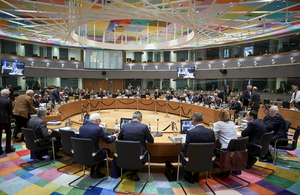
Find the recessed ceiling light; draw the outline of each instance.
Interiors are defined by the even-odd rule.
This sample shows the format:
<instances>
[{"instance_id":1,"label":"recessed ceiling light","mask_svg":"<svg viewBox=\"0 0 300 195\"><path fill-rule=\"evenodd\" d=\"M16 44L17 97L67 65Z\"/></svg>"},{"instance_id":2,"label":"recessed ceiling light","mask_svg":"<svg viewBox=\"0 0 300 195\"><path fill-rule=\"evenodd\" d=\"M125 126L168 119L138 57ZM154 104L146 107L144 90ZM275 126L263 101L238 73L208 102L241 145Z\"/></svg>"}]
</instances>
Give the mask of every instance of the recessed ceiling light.
<instances>
[{"instance_id":1,"label":"recessed ceiling light","mask_svg":"<svg viewBox=\"0 0 300 195\"><path fill-rule=\"evenodd\" d=\"M201 11L198 10L195 12L199 13Z\"/></svg>"},{"instance_id":2,"label":"recessed ceiling light","mask_svg":"<svg viewBox=\"0 0 300 195\"><path fill-rule=\"evenodd\" d=\"M182 5L183 4L180 4L180 8Z\"/></svg>"}]
</instances>

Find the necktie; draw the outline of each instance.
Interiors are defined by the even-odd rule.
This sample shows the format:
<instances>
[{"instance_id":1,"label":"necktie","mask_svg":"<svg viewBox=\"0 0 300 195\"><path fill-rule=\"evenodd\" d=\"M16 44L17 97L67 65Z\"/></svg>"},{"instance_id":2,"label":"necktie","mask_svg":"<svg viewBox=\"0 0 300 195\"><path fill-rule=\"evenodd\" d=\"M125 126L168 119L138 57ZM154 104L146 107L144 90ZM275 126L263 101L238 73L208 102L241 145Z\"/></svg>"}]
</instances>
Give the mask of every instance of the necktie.
<instances>
[{"instance_id":1,"label":"necktie","mask_svg":"<svg viewBox=\"0 0 300 195\"><path fill-rule=\"evenodd\" d=\"M294 100L295 100L297 92L297 90L294 94Z\"/></svg>"}]
</instances>

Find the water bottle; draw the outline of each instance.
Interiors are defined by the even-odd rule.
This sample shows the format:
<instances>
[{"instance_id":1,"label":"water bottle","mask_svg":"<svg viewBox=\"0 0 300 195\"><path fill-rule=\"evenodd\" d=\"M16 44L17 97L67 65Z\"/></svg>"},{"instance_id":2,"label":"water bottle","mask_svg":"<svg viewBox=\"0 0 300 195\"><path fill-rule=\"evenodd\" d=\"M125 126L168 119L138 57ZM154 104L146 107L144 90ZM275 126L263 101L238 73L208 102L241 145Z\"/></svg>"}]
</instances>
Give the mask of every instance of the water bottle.
<instances>
[{"instance_id":1,"label":"water bottle","mask_svg":"<svg viewBox=\"0 0 300 195\"><path fill-rule=\"evenodd\" d=\"M211 120L209 125L210 129L213 129L213 126Z\"/></svg>"},{"instance_id":2,"label":"water bottle","mask_svg":"<svg viewBox=\"0 0 300 195\"><path fill-rule=\"evenodd\" d=\"M72 122L71 124L71 119L70 116L68 120L69 126L71 126Z\"/></svg>"},{"instance_id":3,"label":"water bottle","mask_svg":"<svg viewBox=\"0 0 300 195\"><path fill-rule=\"evenodd\" d=\"M238 118L238 126L241 126L242 122L242 119L240 115Z\"/></svg>"},{"instance_id":4,"label":"water bottle","mask_svg":"<svg viewBox=\"0 0 300 195\"><path fill-rule=\"evenodd\" d=\"M118 126L118 122L116 118L115 126L115 130L117 133L119 129Z\"/></svg>"},{"instance_id":5,"label":"water bottle","mask_svg":"<svg viewBox=\"0 0 300 195\"><path fill-rule=\"evenodd\" d=\"M148 127L150 132L152 132L152 128L150 122Z\"/></svg>"}]
</instances>

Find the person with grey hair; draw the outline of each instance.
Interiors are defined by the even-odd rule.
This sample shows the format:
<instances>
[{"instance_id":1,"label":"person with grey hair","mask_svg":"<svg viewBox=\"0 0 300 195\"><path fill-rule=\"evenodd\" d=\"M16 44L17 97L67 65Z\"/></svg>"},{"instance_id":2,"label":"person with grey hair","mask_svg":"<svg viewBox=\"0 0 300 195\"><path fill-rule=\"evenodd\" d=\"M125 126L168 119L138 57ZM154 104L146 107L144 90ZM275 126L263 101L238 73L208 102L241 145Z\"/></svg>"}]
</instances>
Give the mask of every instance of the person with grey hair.
<instances>
[{"instance_id":1,"label":"person with grey hair","mask_svg":"<svg viewBox=\"0 0 300 195\"><path fill-rule=\"evenodd\" d=\"M31 118L28 123L28 128L33 129L34 133L35 132L37 139L50 138L54 141L55 157L55 159L59 159L63 157L56 154L57 153L59 152L59 150L61 142L61 138L59 137L51 137L52 133L52 131L47 129L47 125L45 121L42 119L46 116L47 112L47 109L44 107L40 107L37 112L37 117ZM37 159L41 160L45 160L44 159L42 156L43 153L48 153L48 152L47 148L45 151L42 151L37 154ZM42 145L49 145L50 148L51 144L50 140L43 140L43 141L39 143ZM53 153L51 153L50 158L53 158Z\"/></svg>"},{"instance_id":2,"label":"person with grey hair","mask_svg":"<svg viewBox=\"0 0 300 195\"><path fill-rule=\"evenodd\" d=\"M27 124L30 117L29 111L31 111L33 113L37 113L37 110L34 108L33 103L32 97L34 93L33 92L32 90L27 90L25 94L18 96L17 101L15 101L15 103L13 111L14 118L16 119L16 127L13 133L14 140L15 139L17 139L17 142L24 141L24 138L23 133L20 140L19 141L17 136L19 132L22 132L21 127L27 128Z\"/></svg>"},{"instance_id":3,"label":"person with grey hair","mask_svg":"<svg viewBox=\"0 0 300 195\"><path fill-rule=\"evenodd\" d=\"M258 111L260 107L260 94L258 92L257 87L253 87L253 92L250 99L249 107L253 110L255 110L258 114Z\"/></svg>"},{"instance_id":4,"label":"person with grey hair","mask_svg":"<svg viewBox=\"0 0 300 195\"><path fill-rule=\"evenodd\" d=\"M132 122L124 125L123 126L118 137L119 140L138 141L142 142L141 143L141 150L142 154L147 150L146 147L146 141L149 143L154 143L154 140L149 130L147 125L141 123L142 121L142 113L139 111L135 111L133 114L132 118ZM130 180L139 181L140 179L137 173L139 171L137 170L133 170L132 173L126 175ZM143 163L147 162L147 155L143 158Z\"/></svg>"},{"instance_id":5,"label":"person with grey hair","mask_svg":"<svg viewBox=\"0 0 300 195\"><path fill-rule=\"evenodd\" d=\"M271 106L269 104L265 104L264 106L263 104L263 112L266 116L263 118L263 122L265 125L269 125L271 123L272 119L272 118L269 111Z\"/></svg>"},{"instance_id":6,"label":"person with grey hair","mask_svg":"<svg viewBox=\"0 0 300 195\"><path fill-rule=\"evenodd\" d=\"M12 103L10 99L8 99L10 93L9 89L3 89L2 91L1 89L0 104L0 140L2 140L2 129L4 129L6 134L6 146L5 151L7 153L14 152L15 150L15 148L11 148L11 121L10 117L12 116ZM4 152L3 152L1 144L0 145L0 154L1 156Z\"/></svg>"},{"instance_id":7,"label":"person with grey hair","mask_svg":"<svg viewBox=\"0 0 300 195\"><path fill-rule=\"evenodd\" d=\"M249 85L247 86L247 90L244 91L242 95L243 101L243 106L247 106L248 108L250 100L252 94L251 89L252 91L252 87L253 86Z\"/></svg>"},{"instance_id":8,"label":"person with grey hair","mask_svg":"<svg viewBox=\"0 0 300 195\"><path fill-rule=\"evenodd\" d=\"M238 103L238 99L239 98L235 97L232 99L232 103L230 107L228 108L231 110L235 110L235 117L237 117L237 116L241 110L241 106L239 102Z\"/></svg>"},{"instance_id":9,"label":"person with grey hair","mask_svg":"<svg viewBox=\"0 0 300 195\"><path fill-rule=\"evenodd\" d=\"M166 94L165 98L168 100L173 99L173 96L169 93L171 92L167 91Z\"/></svg>"},{"instance_id":10,"label":"person with grey hair","mask_svg":"<svg viewBox=\"0 0 300 195\"><path fill-rule=\"evenodd\" d=\"M195 112L192 116L192 117L194 128L188 131L187 130L186 140L182 140L182 148L184 156L186 156L187 152L188 146L190 143L202 143L215 142L215 132L210 129L205 128L202 124L203 120L203 114L199 112ZM185 175L184 179L190 183L198 182L199 180L199 173L194 173L192 176L192 172L186 171L187 175ZM185 161L182 157L181 161L183 165L185 165Z\"/></svg>"},{"instance_id":11,"label":"person with grey hair","mask_svg":"<svg viewBox=\"0 0 300 195\"><path fill-rule=\"evenodd\" d=\"M97 113L94 113L90 115L89 120L86 124L80 127L79 132L79 136L80 138L84 138L91 139L93 143L95 153L96 152L100 150L98 143L101 140L108 144L112 143L115 141L116 137L115 135L108 137L103 130L102 127L99 126L101 122L101 115ZM96 160L101 162L97 166L92 166L91 169L90 176L94 178L101 178L105 176L105 174L100 173L100 168L103 167L104 163L103 159L107 158L106 157L106 152L107 152L109 156L110 150L105 148L105 149L100 152L95 156Z\"/></svg>"},{"instance_id":12,"label":"person with grey hair","mask_svg":"<svg viewBox=\"0 0 300 195\"><path fill-rule=\"evenodd\" d=\"M271 114L272 119L270 124L266 126L268 132L273 131L274 131L274 134L272 138L271 139L270 144L274 146L277 139L283 138L285 139L287 138L286 127L286 123L282 116L279 114L279 110L277 106L271 106L271 107L269 110L270 116ZM269 151L265 157L260 159L260 161L265 162L272 162L272 156ZM278 140L277 145L283 146L287 145L287 141L279 141Z\"/></svg>"}]
</instances>

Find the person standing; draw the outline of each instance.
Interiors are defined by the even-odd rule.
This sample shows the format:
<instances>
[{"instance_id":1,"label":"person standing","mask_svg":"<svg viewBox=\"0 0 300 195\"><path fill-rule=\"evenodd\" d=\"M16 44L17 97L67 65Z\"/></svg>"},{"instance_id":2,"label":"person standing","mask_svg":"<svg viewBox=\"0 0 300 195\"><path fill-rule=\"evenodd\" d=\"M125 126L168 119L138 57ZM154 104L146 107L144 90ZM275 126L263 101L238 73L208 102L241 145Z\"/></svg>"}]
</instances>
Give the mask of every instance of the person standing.
<instances>
[{"instance_id":1,"label":"person standing","mask_svg":"<svg viewBox=\"0 0 300 195\"><path fill-rule=\"evenodd\" d=\"M119 140L138 141L142 142L141 143L141 152L143 153L147 150L146 147L146 141L149 143L154 143L154 139L151 134L149 130L147 125L141 123L142 121L142 113L139 111L135 111L133 114L132 118L132 122L122 126L120 133L118 137ZM140 179L137 173L139 171L137 170L133 170L132 173L128 174L127 176L130 180L139 181ZM144 163L148 160L147 156L143 158L143 163Z\"/></svg>"},{"instance_id":2,"label":"person standing","mask_svg":"<svg viewBox=\"0 0 300 195\"><path fill-rule=\"evenodd\" d=\"M2 91L1 89L0 106L0 138L2 141L2 131L3 127L5 129L6 137L6 147L5 151L7 153L14 152L15 150L15 148L11 148L11 121L10 117L12 116L12 105L11 100L8 99L10 92L8 89L3 89ZM2 146L0 145L0 154L1 156L4 152L2 149Z\"/></svg>"},{"instance_id":3,"label":"person standing","mask_svg":"<svg viewBox=\"0 0 300 195\"><path fill-rule=\"evenodd\" d=\"M244 91L242 95L243 105L243 106L247 106L248 107L251 96L251 93L252 87L253 86L249 85L247 86L247 90Z\"/></svg>"},{"instance_id":4,"label":"person standing","mask_svg":"<svg viewBox=\"0 0 300 195\"><path fill-rule=\"evenodd\" d=\"M59 86L56 87L58 88L55 88L52 92L50 96L50 99L53 101L59 102L60 96L59 94L61 90L61 87Z\"/></svg>"},{"instance_id":5,"label":"person standing","mask_svg":"<svg viewBox=\"0 0 300 195\"><path fill-rule=\"evenodd\" d=\"M249 106L251 109L256 111L257 114L260 107L260 95L257 91L257 87L253 87L253 92L251 96Z\"/></svg>"},{"instance_id":6,"label":"person standing","mask_svg":"<svg viewBox=\"0 0 300 195\"><path fill-rule=\"evenodd\" d=\"M12 85L8 85L9 91L10 91L9 98L12 102L13 101L15 100L14 91Z\"/></svg>"},{"instance_id":7,"label":"person standing","mask_svg":"<svg viewBox=\"0 0 300 195\"><path fill-rule=\"evenodd\" d=\"M291 99L291 104L292 102L294 106L298 108L300 108L300 92L298 90L298 86L293 86L293 93Z\"/></svg>"},{"instance_id":8,"label":"person standing","mask_svg":"<svg viewBox=\"0 0 300 195\"><path fill-rule=\"evenodd\" d=\"M199 112L195 112L192 116L193 123L195 127L191 130L187 131L186 140L182 140L182 150L185 157L187 153L188 145L191 143L202 143L215 142L215 132L210 129L205 128L202 124L203 120L203 114ZM199 180L199 173L195 172L192 176L192 172L186 171L187 175L183 178L190 183L198 182ZM185 163L185 162L182 158L181 161L184 165Z\"/></svg>"},{"instance_id":9,"label":"person standing","mask_svg":"<svg viewBox=\"0 0 300 195\"><path fill-rule=\"evenodd\" d=\"M23 127L27 128L27 124L29 119L29 114L28 112L29 110L33 112L33 113L37 113L37 111L33 106L33 102L32 97L34 93L32 90L28 90L27 89L26 94L20 95L15 103L13 111L13 114L16 120L16 129L13 134L14 139L18 139L17 134L22 131L21 128ZM24 138L23 133L21 138L22 139L18 141L24 141Z\"/></svg>"}]
</instances>

